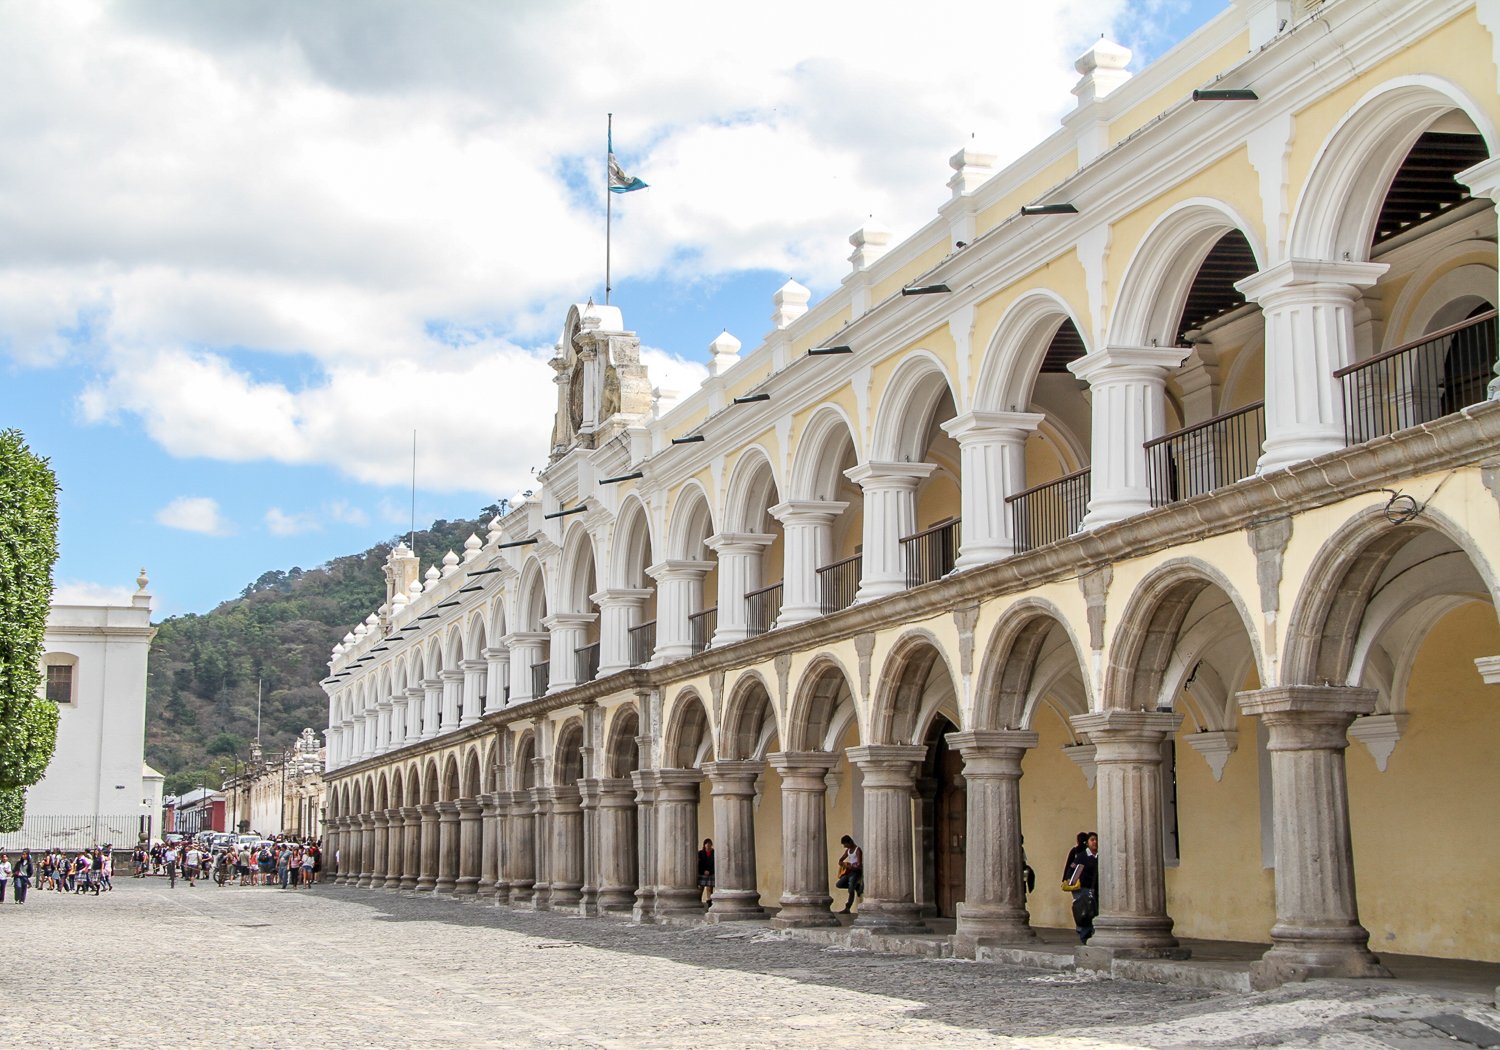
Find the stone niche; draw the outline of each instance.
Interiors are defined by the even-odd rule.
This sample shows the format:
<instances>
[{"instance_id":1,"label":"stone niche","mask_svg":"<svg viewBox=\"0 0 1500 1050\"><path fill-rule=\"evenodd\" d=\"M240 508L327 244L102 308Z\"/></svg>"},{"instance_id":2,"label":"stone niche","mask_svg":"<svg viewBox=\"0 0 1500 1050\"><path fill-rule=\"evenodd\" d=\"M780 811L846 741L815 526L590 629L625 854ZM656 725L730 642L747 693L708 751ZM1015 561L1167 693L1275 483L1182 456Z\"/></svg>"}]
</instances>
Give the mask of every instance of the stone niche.
<instances>
[{"instance_id":1,"label":"stone niche","mask_svg":"<svg viewBox=\"0 0 1500 1050\"><path fill-rule=\"evenodd\" d=\"M640 363L640 345L635 333L625 330L619 308L588 303L571 307L551 364L555 374L557 404L550 460L555 461L573 448L597 448L628 427L643 420L651 409L651 388L645 367Z\"/></svg>"}]
</instances>

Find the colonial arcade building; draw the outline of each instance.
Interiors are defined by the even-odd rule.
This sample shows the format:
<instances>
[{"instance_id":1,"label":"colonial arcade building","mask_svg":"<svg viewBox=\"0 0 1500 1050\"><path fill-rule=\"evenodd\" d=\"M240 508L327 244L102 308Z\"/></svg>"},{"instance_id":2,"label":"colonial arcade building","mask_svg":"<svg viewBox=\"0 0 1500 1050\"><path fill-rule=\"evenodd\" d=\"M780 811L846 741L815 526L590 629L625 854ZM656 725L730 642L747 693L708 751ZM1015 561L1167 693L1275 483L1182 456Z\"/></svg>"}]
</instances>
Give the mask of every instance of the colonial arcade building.
<instances>
[{"instance_id":1,"label":"colonial arcade building","mask_svg":"<svg viewBox=\"0 0 1500 1050\"><path fill-rule=\"evenodd\" d=\"M899 244L874 224L853 234L850 274L816 306L794 281L775 293L772 330L752 349L721 335L699 390L653 388L619 309L588 304L570 311L556 349L558 412L541 493L426 570L402 547L389 558L388 600L335 649L331 665L327 826L345 883L587 914L828 925L838 836L850 832L866 849L866 888L855 925L882 932L951 927L955 951L1028 942L1037 928L1072 926L1055 874L1079 830L1100 831L1102 913L1082 963L1183 954L1178 937L1262 943L1258 980L1386 973L1379 952L1500 961L1492 871L1500 862L1500 627L1500 405L1495 404L1500 6L1456 0L1240 0L1153 66L1131 77L1128 52L1103 40L1078 61L1077 104L1059 131L1006 168L972 147L952 157L951 196L928 224ZM694 879L701 839L716 841L719 885L705 914ZM1039 888L1024 894L1022 836Z\"/></svg>"}]
</instances>

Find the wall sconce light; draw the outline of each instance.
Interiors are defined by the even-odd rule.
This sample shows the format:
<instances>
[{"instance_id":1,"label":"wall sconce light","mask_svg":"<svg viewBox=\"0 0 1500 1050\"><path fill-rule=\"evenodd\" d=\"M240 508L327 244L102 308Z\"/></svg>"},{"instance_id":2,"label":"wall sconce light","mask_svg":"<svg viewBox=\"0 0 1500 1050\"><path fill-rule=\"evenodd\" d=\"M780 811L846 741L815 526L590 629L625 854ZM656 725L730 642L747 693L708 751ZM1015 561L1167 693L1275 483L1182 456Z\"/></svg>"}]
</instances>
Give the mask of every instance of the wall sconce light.
<instances>
[{"instance_id":1,"label":"wall sconce light","mask_svg":"<svg viewBox=\"0 0 1500 1050\"><path fill-rule=\"evenodd\" d=\"M952 288L942 283L927 285L902 287L900 295L909 296L950 293Z\"/></svg>"},{"instance_id":2,"label":"wall sconce light","mask_svg":"<svg viewBox=\"0 0 1500 1050\"><path fill-rule=\"evenodd\" d=\"M1192 93L1192 101L1258 101L1258 96L1252 89L1194 89Z\"/></svg>"},{"instance_id":3,"label":"wall sconce light","mask_svg":"<svg viewBox=\"0 0 1500 1050\"><path fill-rule=\"evenodd\" d=\"M1037 205L1022 206L1019 213L1024 216L1056 215L1063 214L1076 214L1078 210L1072 203L1049 203Z\"/></svg>"}]
</instances>

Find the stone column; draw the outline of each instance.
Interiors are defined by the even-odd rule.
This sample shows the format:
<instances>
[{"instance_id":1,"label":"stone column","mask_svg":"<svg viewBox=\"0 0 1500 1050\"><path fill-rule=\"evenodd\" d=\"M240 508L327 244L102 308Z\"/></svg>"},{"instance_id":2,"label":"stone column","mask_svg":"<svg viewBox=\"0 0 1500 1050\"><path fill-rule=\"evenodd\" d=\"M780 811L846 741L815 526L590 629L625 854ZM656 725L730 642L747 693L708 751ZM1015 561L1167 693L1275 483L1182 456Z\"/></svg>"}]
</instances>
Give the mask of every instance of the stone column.
<instances>
[{"instance_id":1,"label":"stone column","mask_svg":"<svg viewBox=\"0 0 1500 1050\"><path fill-rule=\"evenodd\" d=\"M501 798L501 803L510 807L507 829L509 839L503 875L509 884L509 904L521 906L529 905L532 899L535 876L534 814L530 793L526 791L509 792Z\"/></svg>"},{"instance_id":2,"label":"stone column","mask_svg":"<svg viewBox=\"0 0 1500 1050\"><path fill-rule=\"evenodd\" d=\"M774 536L762 533L726 533L710 536L706 544L717 553L718 565L717 628L710 644L720 646L750 637L746 593L761 587L761 560L764 549L774 541Z\"/></svg>"},{"instance_id":3,"label":"stone column","mask_svg":"<svg viewBox=\"0 0 1500 1050\"><path fill-rule=\"evenodd\" d=\"M421 865L421 809L417 807L402 807L400 811L403 823L403 856L399 886L401 892L413 892L416 888Z\"/></svg>"},{"instance_id":4,"label":"stone column","mask_svg":"<svg viewBox=\"0 0 1500 1050\"><path fill-rule=\"evenodd\" d=\"M849 749L847 755L861 770L864 795L864 897L855 925L882 931L912 931L925 929L919 917L920 907L915 901L912 802L916 775L927 753L922 746L871 745Z\"/></svg>"},{"instance_id":5,"label":"stone column","mask_svg":"<svg viewBox=\"0 0 1500 1050\"><path fill-rule=\"evenodd\" d=\"M483 899L496 897L499 879L498 806L494 793L486 793L479 796L478 801L481 807L480 844L480 874L477 889L478 896Z\"/></svg>"},{"instance_id":6,"label":"stone column","mask_svg":"<svg viewBox=\"0 0 1500 1050\"><path fill-rule=\"evenodd\" d=\"M770 513L784 528L783 602L775 626L784 627L814 619L822 615L821 597L817 570L832 561L832 525L847 508L849 503L829 500L792 500L770 507Z\"/></svg>"},{"instance_id":7,"label":"stone column","mask_svg":"<svg viewBox=\"0 0 1500 1050\"><path fill-rule=\"evenodd\" d=\"M361 814L360 873L358 884L359 888L368 888L375 883L375 868L376 860L375 835L376 829L374 813Z\"/></svg>"},{"instance_id":8,"label":"stone column","mask_svg":"<svg viewBox=\"0 0 1500 1050\"><path fill-rule=\"evenodd\" d=\"M549 788L537 787L530 790L534 823L534 860L535 881L532 888L531 903L536 910L548 910L550 901L552 833L550 815L551 796ZM539 765L541 760L532 760Z\"/></svg>"},{"instance_id":9,"label":"stone column","mask_svg":"<svg viewBox=\"0 0 1500 1050\"><path fill-rule=\"evenodd\" d=\"M558 691L580 684L577 650L586 646L588 627L598 618L594 613L561 613L546 618L542 624L550 630L550 643L551 665L549 693Z\"/></svg>"},{"instance_id":10,"label":"stone column","mask_svg":"<svg viewBox=\"0 0 1500 1050\"><path fill-rule=\"evenodd\" d=\"M413 744L422 739L424 729L423 724L424 713L423 708L426 692L420 685L406 688L407 703L406 707L405 732L405 744Z\"/></svg>"},{"instance_id":11,"label":"stone column","mask_svg":"<svg viewBox=\"0 0 1500 1050\"><path fill-rule=\"evenodd\" d=\"M424 691L423 708L423 724L420 738L424 740L434 738L439 732L444 684L442 678L435 676L422 681Z\"/></svg>"},{"instance_id":12,"label":"stone column","mask_svg":"<svg viewBox=\"0 0 1500 1050\"><path fill-rule=\"evenodd\" d=\"M510 680L509 674L510 650L503 646L484 648L480 653L486 662L486 681L483 714L488 714L500 710L505 706Z\"/></svg>"},{"instance_id":13,"label":"stone column","mask_svg":"<svg viewBox=\"0 0 1500 1050\"><path fill-rule=\"evenodd\" d=\"M602 913L629 914L634 903L637 884L636 802L634 786L630 778L603 778L598 781L598 825L599 829L597 906Z\"/></svg>"},{"instance_id":14,"label":"stone column","mask_svg":"<svg viewBox=\"0 0 1500 1050\"><path fill-rule=\"evenodd\" d=\"M641 623L641 609L652 594L652 590L640 588L608 588L589 596L599 609L600 623L600 656L599 675L603 677L632 666L629 629Z\"/></svg>"},{"instance_id":15,"label":"stone column","mask_svg":"<svg viewBox=\"0 0 1500 1050\"><path fill-rule=\"evenodd\" d=\"M1172 934L1173 921L1167 911L1164 873L1162 743L1178 729L1183 716L1176 712L1108 711L1072 716L1071 722L1076 731L1087 734L1095 750L1097 815L1100 850L1098 862L1098 899L1100 914L1094 923L1095 935L1078 955L1081 965L1106 969L1114 957L1187 957Z\"/></svg>"},{"instance_id":16,"label":"stone column","mask_svg":"<svg viewBox=\"0 0 1500 1050\"><path fill-rule=\"evenodd\" d=\"M391 730L391 741L390 750L399 749L405 745L407 736L408 698L404 690L393 695L392 699Z\"/></svg>"},{"instance_id":17,"label":"stone column","mask_svg":"<svg viewBox=\"0 0 1500 1050\"><path fill-rule=\"evenodd\" d=\"M1021 839L1019 783L1025 751L1038 745L1038 733L1011 730L950 733L946 741L963 755L967 805L965 900L959 904L955 944L969 957L981 939L1000 943L1035 939L1026 906Z\"/></svg>"},{"instance_id":18,"label":"stone column","mask_svg":"<svg viewBox=\"0 0 1500 1050\"><path fill-rule=\"evenodd\" d=\"M1242 711L1260 717L1268 732L1272 785L1277 921L1270 931L1272 947L1252 969L1253 980L1262 987L1294 980L1325 977L1387 977L1391 974L1368 949L1368 933L1359 922L1350 831L1345 759L1349 726L1356 716L1372 713L1378 695L1371 689L1291 685L1237 694Z\"/></svg>"},{"instance_id":19,"label":"stone column","mask_svg":"<svg viewBox=\"0 0 1500 1050\"><path fill-rule=\"evenodd\" d=\"M765 763L758 761L717 761L706 765L703 770L710 780L716 838L715 885L707 918L714 922L764 918L757 886L754 817L757 778L765 768Z\"/></svg>"},{"instance_id":20,"label":"stone column","mask_svg":"<svg viewBox=\"0 0 1500 1050\"><path fill-rule=\"evenodd\" d=\"M1490 158L1454 175L1455 179L1467 187L1474 198L1487 197L1495 204L1496 212L1500 214L1500 158ZM1500 358L1497 358L1493 376L1488 384L1487 397L1491 400L1500 400ZM1491 289L1490 301L1500 303L1500 288Z\"/></svg>"},{"instance_id":21,"label":"stone column","mask_svg":"<svg viewBox=\"0 0 1500 1050\"><path fill-rule=\"evenodd\" d=\"M779 901L780 910L771 924L778 928L830 926L839 924L831 911L832 899L829 894L828 849L825 800L827 775L838 763L838 755L826 752L781 752L768 755L768 761L781 777L783 847L783 893Z\"/></svg>"},{"instance_id":22,"label":"stone column","mask_svg":"<svg viewBox=\"0 0 1500 1050\"><path fill-rule=\"evenodd\" d=\"M704 775L697 769L664 769L656 771L657 789L654 807L657 827L657 864L656 913L662 916L703 916L701 892L697 886L696 869L699 787Z\"/></svg>"},{"instance_id":23,"label":"stone column","mask_svg":"<svg viewBox=\"0 0 1500 1050\"><path fill-rule=\"evenodd\" d=\"M349 872L352 861L352 856L349 844L351 818L342 815L334 820L335 832L335 841L329 846L328 855L336 858L336 873L332 881L338 885L347 885L350 881Z\"/></svg>"},{"instance_id":24,"label":"stone column","mask_svg":"<svg viewBox=\"0 0 1500 1050\"><path fill-rule=\"evenodd\" d=\"M436 804L438 815L438 841L437 874L433 889L435 894L444 895L453 893L456 887L459 855L459 805L453 801L441 801Z\"/></svg>"},{"instance_id":25,"label":"stone column","mask_svg":"<svg viewBox=\"0 0 1500 1050\"><path fill-rule=\"evenodd\" d=\"M551 789L551 853L549 867L549 909L557 911L576 911L580 903L583 880L583 817L580 792L576 784L558 786Z\"/></svg>"},{"instance_id":26,"label":"stone column","mask_svg":"<svg viewBox=\"0 0 1500 1050\"><path fill-rule=\"evenodd\" d=\"M414 888L415 892L426 892L434 890L437 881L439 844L438 840L439 811L437 803L428 803L419 807L421 816L419 877Z\"/></svg>"},{"instance_id":27,"label":"stone column","mask_svg":"<svg viewBox=\"0 0 1500 1050\"><path fill-rule=\"evenodd\" d=\"M393 735L392 721L393 705L391 698L382 698L377 704L375 717L376 721L376 745L374 749L377 754L382 754L391 750Z\"/></svg>"},{"instance_id":28,"label":"stone column","mask_svg":"<svg viewBox=\"0 0 1500 1050\"><path fill-rule=\"evenodd\" d=\"M1039 414L1016 412L968 412L940 425L959 444L961 461L961 511L960 548L954 569L966 569L1014 555L1016 544L1013 518L1005 498L1026 489L1025 443L1045 417Z\"/></svg>"},{"instance_id":29,"label":"stone column","mask_svg":"<svg viewBox=\"0 0 1500 1050\"><path fill-rule=\"evenodd\" d=\"M864 494L862 566L862 579L854 601L860 602L903 591L907 586L906 566L900 539L916 531L916 491L921 481L937 469L935 464L876 462L858 465L845 472L846 477L860 486Z\"/></svg>"},{"instance_id":30,"label":"stone column","mask_svg":"<svg viewBox=\"0 0 1500 1050\"><path fill-rule=\"evenodd\" d=\"M600 782L598 778L584 778L577 782L580 795L582 839L582 883L580 894L579 914L588 917L598 916L598 867L598 810L600 795ZM592 763L586 760L584 768L590 768Z\"/></svg>"},{"instance_id":31,"label":"stone column","mask_svg":"<svg viewBox=\"0 0 1500 1050\"><path fill-rule=\"evenodd\" d=\"M692 651L689 615L702 609L702 583L706 573L714 567L715 562L677 559L662 561L647 568L647 574L657 581L657 644L653 662L664 662L690 656Z\"/></svg>"},{"instance_id":32,"label":"stone column","mask_svg":"<svg viewBox=\"0 0 1500 1050\"><path fill-rule=\"evenodd\" d=\"M372 835L372 855L369 867L371 888L383 888L386 877L386 866L389 850L389 822L387 811L382 810L371 813Z\"/></svg>"},{"instance_id":33,"label":"stone column","mask_svg":"<svg viewBox=\"0 0 1500 1050\"><path fill-rule=\"evenodd\" d=\"M506 636L504 640L510 650L510 705L519 704L533 699L532 667L543 662L544 648L550 638L549 634L542 632L518 632Z\"/></svg>"},{"instance_id":34,"label":"stone column","mask_svg":"<svg viewBox=\"0 0 1500 1050\"><path fill-rule=\"evenodd\" d=\"M489 671L489 662L478 659L470 659L459 662L462 674L460 726L465 727L475 724L479 721L484 705L481 698Z\"/></svg>"},{"instance_id":35,"label":"stone column","mask_svg":"<svg viewBox=\"0 0 1500 1050\"><path fill-rule=\"evenodd\" d=\"M658 880L656 814L655 804L658 792L659 778L655 770L637 770L630 775L635 788L637 805L638 881L632 913L633 919L638 922L651 922L655 917L657 904L656 893Z\"/></svg>"},{"instance_id":36,"label":"stone column","mask_svg":"<svg viewBox=\"0 0 1500 1050\"><path fill-rule=\"evenodd\" d=\"M457 668L446 668L440 672L442 706L439 732L446 733L458 728L460 721L460 706L464 684L465 672Z\"/></svg>"},{"instance_id":37,"label":"stone column","mask_svg":"<svg viewBox=\"0 0 1500 1050\"><path fill-rule=\"evenodd\" d=\"M457 880L453 891L455 896L470 897L477 895L479 889L482 858L482 808L479 800L467 798L457 801L459 827L457 854Z\"/></svg>"},{"instance_id":38,"label":"stone column","mask_svg":"<svg viewBox=\"0 0 1500 1050\"><path fill-rule=\"evenodd\" d=\"M1356 361L1354 311L1364 289L1373 285L1388 267L1384 264L1291 259L1243 279L1235 286L1263 309L1265 378L1264 385L1266 438L1257 470L1264 473L1346 446L1342 389L1333 372Z\"/></svg>"},{"instance_id":39,"label":"stone column","mask_svg":"<svg viewBox=\"0 0 1500 1050\"><path fill-rule=\"evenodd\" d=\"M1067 368L1090 386L1092 412L1089 510L1082 520L1085 528L1101 526L1152 509L1145 442L1165 434L1165 378L1190 353L1188 348L1108 347L1071 362Z\"/></svg>"},{"instance_id":40,"label":"stone column","mask_svg":"<svg viewBox=\"0 0 1500 1050\"><path fill-rule=\"evenodd\" d=\"M385 811L386 823L386 842L384 872L385 876L381 888L394 891L400 887L402 865L404 850L404 825L400 807L394 807Z\"/></svg>"}]
</instances>

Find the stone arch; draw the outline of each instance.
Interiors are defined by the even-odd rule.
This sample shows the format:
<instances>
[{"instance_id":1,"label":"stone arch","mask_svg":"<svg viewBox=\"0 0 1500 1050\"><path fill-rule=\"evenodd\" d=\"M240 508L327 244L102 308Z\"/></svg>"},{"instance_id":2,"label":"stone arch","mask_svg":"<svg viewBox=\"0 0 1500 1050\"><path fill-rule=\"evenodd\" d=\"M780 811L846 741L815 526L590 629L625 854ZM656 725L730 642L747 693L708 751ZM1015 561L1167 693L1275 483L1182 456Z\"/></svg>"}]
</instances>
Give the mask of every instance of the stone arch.
<instances>
[{"instance_id":1,"label":"stone arch","mask_svg":"<svg viewBox=\"0 0 1500 1050\"><path fill-rule=\"evenodd\" d=\"M836 658L826 653L815 658L804 671L795 694L786 725L783 747L789 751L831 750L849 719L855 717L853 681L844 665Z\"/></svg>"},{"instance_id":2,"label":"stone arch","mask_svg":"<svg viewBox=\"0 0 1500 1050\"><path fill-rule=\"evenodd\" d=\"M956 727L963 728L962 714L957 710L956 678L940 642L929 630L917 629L906 632L894 645L882 665L874 704L870 716L869 742L873 744L922 744L927 726L940 711L946 712Z\"/></svg>"},{"instance_id":3,"label":"stone arch","mask_svg":"<svg viewBox=\"0 0 1500 1050\"><path fill-rule=\"evenodd\" d=\"M675 559L704 560L709 556L704 541L716 532L712 510L712 504L702 486L695 481L689 481L678 496L673 510L668 532L669 557Z\"/></svg>"},{"instance_id":4,"label":"stone arch","mask_svg":"<svg viewBox=\"0 0 1500 1050\"><path fill-rule=\"evenodd\" d=\"M1411 571L1398 561L1403 551L1423 534L1436 534L1467 558L1485 599L1500 610L1500 591L1495 572L1467 531L1442 513L1428 506L1413 523L1395 525L1388 519L1385 507L1374 507L1355 515L1321 546L1306 573L1288 621L1288 635L1281 679L1288 684L1352 684L1350 677L1376 589L1393 578L1392 573Z\"/></svg>"},{"instance_id":5,"label":"stone arch","mask_svg":"<svg viewBox=\"0 0 1500 1050\"><path fill-rule=\"evenodd\" d=\"M444 633L442 637L442 648L441 671L447 671L457 670L459 665L463 658L463 634L459 624L453 623Z\"/></svg>"},{"instance_id":6,"label":"stone arch","mask_svg":"<svg viewBox=\"0 0 1500 1050\"><path fill-rule=\"evenodd\" d=\"M663 767L688 769L699 768L701 762L711 760L714 756L711 719L701 698L695 690L688 688L678 693L666 718L662 757Z\"/></svg>"},{"instance_id":7,"label":"stone arch","mask_svg":"<svg viewBox=\"0 0 1500 1050\"><path fill-rule=\"evenodd\" d=\"M564 722L557 732L553 760L553 782L555 786L572 786L584 776L582 749L584 744L583 721L575 716Z\"/></svg>"},{"instance_id":8,"label":"stone arch","mask_svg":"<svg viewBox=\"0 0 1500 1050\"><path fill-rule=\"evenodd\" d=\"M1207 198L1193 198L1178 203L1157 219L1146 233L1126 268L1106 344L1110 346L1140 347L1177 345L1178 325L1187 297L1205 259L1221 237L1230 232L1239 232L1249 244L1258 270L1266 268L1267 256L1251 225L1224 202Z\"/></svg>"},{"instance_id":9,"label":"stone arch","mask_svg":"<svg viewBox=\"0 0 1500 1050\"><path fill-rule=\"evenodd\" d=\"M1302 259L1367 261L1375 228L1389 183L1418 137L1443 115L1457 109L1473 124L1493 156L1496 132L1484 110L1452 83L1437 76L1420 75L1397 78L1370 90L1339 122L1320 149L1294 209L1290 224L1289 257Z\"/></svg>"},{"instance_id":10,"label":"stone arch","mask_svg":"<svg viewBox=\"0 0 1500 1050\"><path fill-rule=\"evenodd\" d=\"M746 760L760 758L766 753L771 739L780 737L780 724L775 706L765 680L758 672L750 671L740 677L731 691L719 735L718 757L727 760Z\"/></svg>"},{"instance_id":11,"label":"stone arch","mask_svg":"<svg viewBox=\"0 0 1500 1050\"><path fill-rule=\"evenodd\" d=\"M1058 638L1076 666L1079 686L1087 709L1090 689L1090 678L1085 652L1068 619L1056 606L1042 599L1026 599L1006 610L992 632L981 664L972 723L978 729L1030 729L1034 721L1042 668L1050 648L1056 648ZM1057 662L1066 663L1064 656L1059 656Z\"/></svg>"},{"instance_id":12,"label":"stone arch","mask_svg":"<svg viewBox=\"0 0 1500 1050\"><path fill-rule=\"evenodd\" d=\"M644 570L653 563L656 546L653 538L650 515L643 501L636 495L630 494L623 499L616 520L614 535L609 554L608 578L610 587L623 588L648 588L653 584Z\"/></svg>"},{"instance_id":13,"label":"stone arch","mask_svg":"<svg viewBox=\"0 0 1500 1050\"><path fill-rule=\"evenodd\" d=\"M787 498L798 500L836 500L845 481L840 468L843 446L852 446L854 464L863 460L862 444L859 438L858 429L839 405L825 402L814 410L801 432L793 451Z\"/></svg>"},{"instance_id":14,"label":"stone arch","mask_svg":"<svg viewBox=\"0 0 1500 1050\"><path fill-rule=\"evenodd\" d=\"M465 632L465 642L463 648L464 659L473 660L481 660L483 651L487 646L487 630L483 610L476 610L469 618Z\"/></svg>"},{"instance_id":15,"label":"stone arch","mask_svg":"<svg viewBox=\"0 0 1500 1050\"><path fill-rule=\"evenodd\" d=\"M1495 306L1498 286L1494 242L1473 240L1454 246L1445 255L1426 259L1426 267L1414 274L1403 289L1391 312L1394 323L1386 329L1384 342L1388 348L1415 341L1428 334L1461 322L1476 308L1483 304ZM1449 266L1449 259L1471 252L1485 252L1486 262ZM1449 267L1441 273L1436 272L1439 267Z\"/></svg>"},{"instance_id":16,"label":"stone arch","mask_svg":"<svg viewBox=\"0 0 1500 1050\"><path fill-rule=\"evenodd\" d=\"M975 409L985 411L1026 411L1034 398L1034 389L1047 351L1059 328L1066 322L1072 322L1084 343L1086 353L1094 349L1088 346L1085 326L1079 323L1079 315L1065 299L1051 290L1043 289L1026 293L1003 315L989 344L980 371L974 399Z\"/></svg>"},{"instance_id":17,"label":"stone arch","mask_svg":"<svg viewBox=\"0 0 1500 1050\"><path fill-rule=\"evenodd\" d=\"M892 462L919 462L925 451L922 445L934 423L934 416L945 395L950 397L955 409L964 403L963 392L957 388L943 362L929 351L918 349L907 354L886 385L877 408L870 452L873 460Z\"/></svg>"},{"instance_id":18,"label":"stone arch","mask_svg":"<svg viewBox=\"0 0 1500 1050\"><path fill-rule=\"evenodd\" d=\"M1210 611L1199 599L1214 588L1237 610L1233 618L1248 645L1261 683L1269 680L1260 651L1259 630L1242 595L1218 569L1194 557L1170 560L1149 573L1132 591L1118 619L1119 626L1107 649L1104 693L1097 701L1101 708L1152 711L1160 705L1170 684L1168 671L1191 613L1194 623Z\"/></svg>"},{"instance_id":19,"label":"stone arch","mask_svg":"<svg viewBox=\"0 0 1500 1050\"><path fill-rule=\"evenodd\" d=\"M783 487L777 477L771 456L759 445L750 445L744 449L734 465L725 493L725 502L720 518L726 532L769 532L776 526L768 514L769 508L780 502L780 492Z\"/></svg>"},{"instance_id":20,"label":"stone arch","mask_svg":"<svg viewBox=\"0 0 1500 1050\"><path fill-rule=\"evenodd\" d=\"M374 799L372 807L374 811L382 811L390 808L389 775L387 771L381 771L374 777Z\"/></svg>"},{"instance_id":21,"label":"stone arch","mask_svg":"<svg viewBox=\"0 0 1500 1050\"><path fill-rule=\"evenodd\" d=\"M509 631L505 605L505 588L497 588L497 592L488 604L485 612L487 637L491 639L499 639L504 637Z\"/></svg>"},{"instance_id":22,"label":"stone arch","mask_svg":"<svg viewBox=\"0 0 1500 1050\"><path fill-rule=\"evenodd\" d=\"M639 769L639 747L636 738L641 735L638 709L634 703L628 703L616 709L611 720L606 740L606 775L615 778L625 777Z\"/></svg>"},{"instance_id":23,"label":"stone arch","mask_svg":"<svg viewBox=\"0 0 1500 1050\"><path fill-rule=\"evenodd\" d=\"M516 591L516 603L515 630L522 632L542 632L543 622L549 611L545 574L541 561L534 556L526 559L522 567Z\"/></svg>"},{"instance_id":24,"label":"stone arch","mask_svg":"<svg viewBox=\"0 0 1500 1050\"><path fill-rule=\"evenodd\" d=\"M575 521L568 529L563 539L556 612L565 613L583 613L592 609L591 596L597 589L597 559L592 535L583 522Z\"/></svg>"},{"instance_id":25,"label":"stone arch","mask_svg":"<svg viewBox=\"0 0 1500 1050\"><path fill-rule=\"evenodd\" d=\"M451 752L445 756L439 801L452 801L461 797L461 776L457 755Z\"/></svg>"},{"instance_id":26,"label":"stone arch","mask_svg":"<svg viewBox=\"0 0 1500 1050\"><path fill-rule=\"evenodd\" d=\"M514 786L516 790L528 790L537 786L534 761L537 756L537 743L535 731L528 729L519 736L516 744L514 774Z\"/></svg>"},{"instance_id":27,"label":"stone arch","mask_svg":"<svg viewBox=\"0 0 1500 1050\"><path fill-rule=\"evenodd\" d=\"M482 792L482 766L480 760L480 748L476 745L465 749L464 753L462 775L460 791L460 797L470 799L476 798Z\"/></svg>"},{"instance_id":28,"label":"stone arch","mask_svg":"<svg viewBox=\"0 0 1500 1050\"><path fill-rule=\"evenodd\" d=\"M423 772L422 783L422 804L432 804L440 800L440 788L438 768L436 760L429 757Z\"/></svg>"},{"instance_id":29,"label":"stone arch","mask_svg":"<svg viewBox=\"0 0 1500 1050\"><path fill-rule=\"evenodd\" d=\"M406 767L405 780L406 793L404 804L410 807L416 807L422 803L420 768L415 762Z\"/></svg>"},{"instance_id":30,"label":"stone arch","mask_svg":"<svg viewBox=\"0 0 1500 1050\"><path fill-rule=\"evenodd\" d=\"M388 777L389 781L388 808L397 808L404 804L405 796L403 770L398 766L391 770Z\"/></svg>"}]
</instances>

